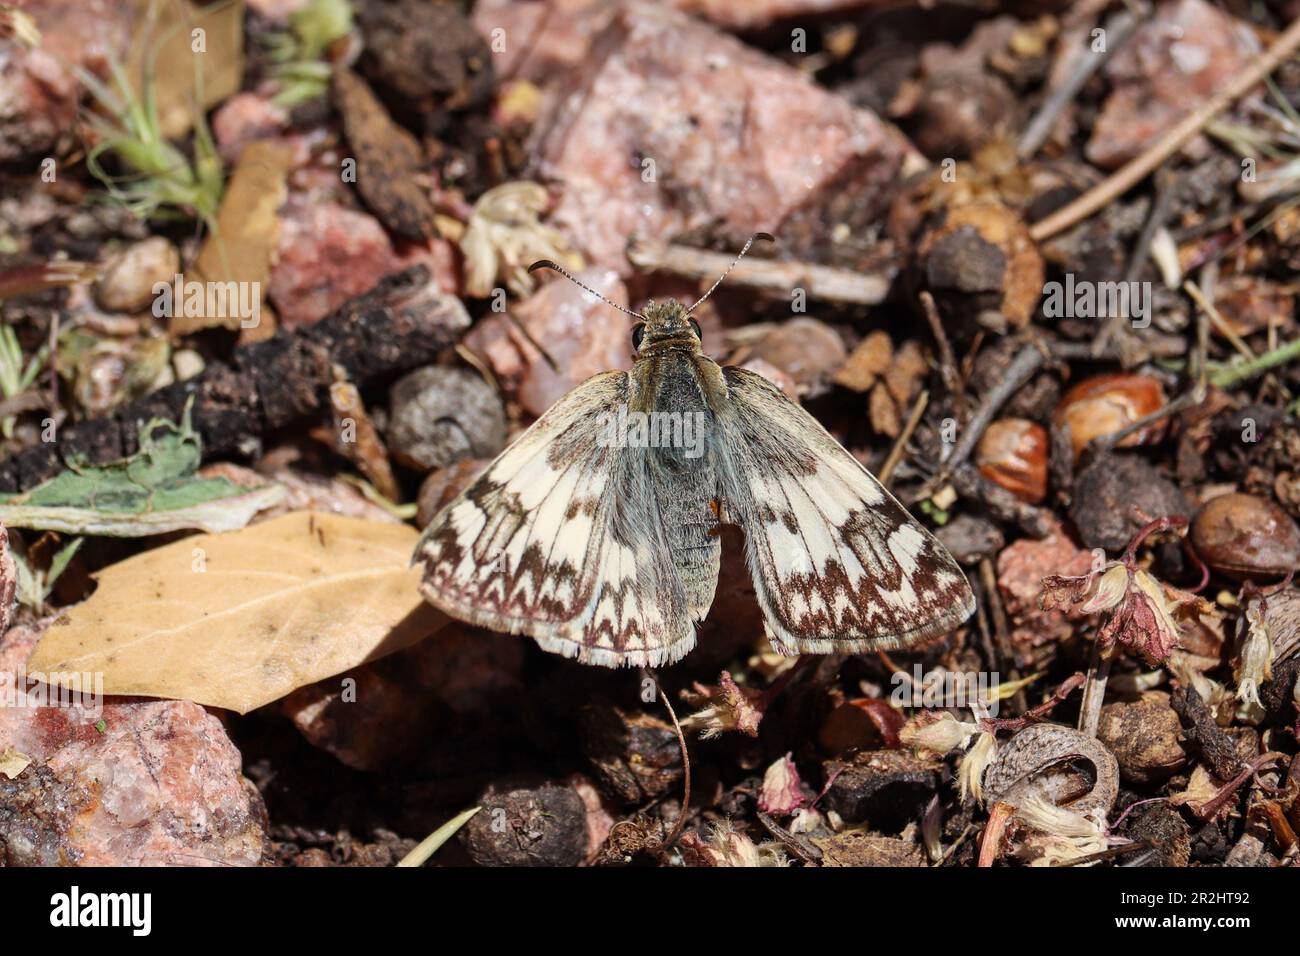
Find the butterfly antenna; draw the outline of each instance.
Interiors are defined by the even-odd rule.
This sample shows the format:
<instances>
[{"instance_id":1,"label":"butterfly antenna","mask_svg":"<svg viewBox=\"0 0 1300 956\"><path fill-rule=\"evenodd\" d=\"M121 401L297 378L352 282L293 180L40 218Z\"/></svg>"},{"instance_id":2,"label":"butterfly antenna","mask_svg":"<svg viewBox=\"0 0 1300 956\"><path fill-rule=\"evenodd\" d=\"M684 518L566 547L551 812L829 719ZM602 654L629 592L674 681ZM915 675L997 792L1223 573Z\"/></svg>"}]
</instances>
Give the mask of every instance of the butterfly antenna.
<instances>
[{"instance_id":1,"label":"butterfly antenna","mask_svg":"<svg viewBox=\"0 0 1300 956\"><path fill-rule=\"evenodd\" d=\"M690 314L710 296L727 277L745 255L756 240L775 242L775 238L770 234L759 232L751 236L734 260L703 296L688 309L686 315Z\"/></svg>"},{"instance_id":2,"label":"butterfly antenna","mask_svg":"<svg viewBox=\"0 0 1300 956\"><path fill-rule=\"evenodd\" d=\"M593 296L619 311L639 320L646 321L643 315L618 305L579 280L569 272L558 264L551 260L543 259L535 262L528 267L529 274L544 269L556 271Z\"/></svg>"}]
</instances>

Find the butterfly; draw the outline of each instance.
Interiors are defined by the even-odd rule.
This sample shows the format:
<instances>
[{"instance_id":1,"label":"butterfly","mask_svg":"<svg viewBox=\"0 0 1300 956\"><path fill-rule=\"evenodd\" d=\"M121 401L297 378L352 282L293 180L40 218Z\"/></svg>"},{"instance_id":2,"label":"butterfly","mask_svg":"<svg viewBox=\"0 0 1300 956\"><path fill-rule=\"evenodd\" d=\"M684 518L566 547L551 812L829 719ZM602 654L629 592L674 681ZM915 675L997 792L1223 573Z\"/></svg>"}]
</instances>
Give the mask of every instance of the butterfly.
<instances>
[{"instance_id":1,"label":"butterfly","mask_svg":"<svg viewBox=\"0 0 1300 956\"><path fill-rule=\"evenodd\" d=\"M746 535L746 557L770 645L781 654L854 652L905 647L949 631L968 618L976 606L968 580L952 557L809 413L761 375L738 367L721 367L703 353L700 328L690 314L717 288L756 239L773 239L759 232L701 299L688 308L675 299L648 303L641 314L607 303L638 320L632 331L634 368L594 375L561 398L432 519L418 543L413 560L423 562L421 592L431 604L456 618L497 631L529 635L545 650L599 666L658 666L678 661L696 644L696 629L713 604L720 567L722 522L739 525ZM599 297L558 265L544 260L531 268L552 268Z\"/></svg>"}]
</instances>

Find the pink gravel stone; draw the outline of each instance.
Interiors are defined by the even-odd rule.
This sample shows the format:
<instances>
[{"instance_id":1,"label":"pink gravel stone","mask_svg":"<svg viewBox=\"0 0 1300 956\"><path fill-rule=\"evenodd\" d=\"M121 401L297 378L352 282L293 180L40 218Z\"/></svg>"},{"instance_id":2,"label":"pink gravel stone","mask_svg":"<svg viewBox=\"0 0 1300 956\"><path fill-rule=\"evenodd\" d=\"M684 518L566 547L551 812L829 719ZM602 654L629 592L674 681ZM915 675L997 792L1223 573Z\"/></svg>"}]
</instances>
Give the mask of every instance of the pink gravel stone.
<instances>
[{"instance_id":1,"label":"pink gravel stone","mask_svg":"<svg viewBox=\"0 0 1300 956\"><path fill-rule=\"evenodd\" d=\"M466 339L466 346L489 361L495 373L517 387L517 398L528 412L537 417L575 386L598 372L631 368L631 320L564 279L556 277L514 308L514 316L548 352L559 366L557 373L504 315L494 315L478 323ZM578 274L579 279L613 302L627 306L627 292L614 269L588 269Z\"/></svg>"},{"instance_id":2,"label":"pink gravel stone","mask_svg":"<svg viewBox=\"0 0 1300 956\"><path fill-rule=\"evenodd\" d=\"M639 3L624 6L595 42L585 62L554 90L537 123L535 173L560 194L550 220L598 265L632 273L623 251L630 237L665 239L688 233L713 233L734 247L758 229L781 234L784 226L807 221L839 196L852 195L854 215L876 218L885 206L905 146L875 116L820 88L802 73L683 13Z\"/></svg>"},{"instance_id":3,"label":"pink gravel stone","mask_svg":"<svg viewBox=\"0 0 1300 956\"><path fill-rule=\"evenodd\" d=\"M0 163L17 163L54 155L63 137L71 131L77 116L80 87L71 67L78 67L102 74L111 58L123 59L134 23L134 0L34 0L16 5L35 21L42 34L41 46L30 50L13 40L0 40Z\"/></svg>"},{"instance_id":4,"label":"pink gravel stone","mask_svg":"<svg viewBox=\"0 0 1300 956\"><path fill-rule=\"evenodd\" d=\"M454 256L449 244L439 238L426 245L404 243L400 249L395 248L379 221L366 213L331 202L314 202L295 194L280 209L281 230L277 248L277 259L271 270L268 293L283 326L290 329L313 325L347 300L371 289L381 278L416 264L428 264L434 282L445 292L455 292L457 283Z\"/></svg>"},{"instance_id":5,"label":"pink gravel stone","mask_svg":"<svg viewBox=\"0 0 1300 956\"><path fill-rule=\"evenodd\" d=\"M11 748L31 758L33 762L13 779L0 776L0 865L259 865L267 840L265 807L255 787L241 773L241 755L229 739L220 720L194 702L102 697L102 714L88 698L73 706L9 706L15 681L49 620L34 626L14 626L0 641L0 675L5 706L0 706L0 753Z\"/></svg>"},{"instance_id":6,"label":"pink gravel stone","mask_svg":"<svg viewBox=\"0 0 1300 956\"><path fill-rule=\"evenodd\" d=\"M1097 119L1085 152L1088 160L1106 169L1116 168L1138 155L1152 142L1220 90L1262 52L1260 44L1248 25L1202 0L1179 0L1158 6L1154 14L1114 56L1105 70L1114 87Z\"/></svg>"}]
</instances>

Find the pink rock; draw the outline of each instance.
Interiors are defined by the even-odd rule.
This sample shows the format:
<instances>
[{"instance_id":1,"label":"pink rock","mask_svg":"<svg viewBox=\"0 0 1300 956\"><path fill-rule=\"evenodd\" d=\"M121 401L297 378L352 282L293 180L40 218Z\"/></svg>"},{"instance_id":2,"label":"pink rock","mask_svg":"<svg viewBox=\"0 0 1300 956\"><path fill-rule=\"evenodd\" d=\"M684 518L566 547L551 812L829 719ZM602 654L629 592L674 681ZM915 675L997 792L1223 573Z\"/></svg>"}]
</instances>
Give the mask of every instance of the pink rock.
<instances>
[{"instance_id":1,"label":"pink rock","mask_svg":"<svg viewBox=\"0 0 1300 956\"><path fill-rule=\"evenodd\" d=\"M1012 641L1022 648L1040 646L1069 637L1081 616L1076 610L1043 609L1038 605L1043 592L1042 578L1052 574L1075 576L1085 574L1092 568L1094 553L1079 548L1059 526L1051 534L1040 540L1027 538L1016 541L1001 552L996 561L998 586L1013 626Z\"/></svg>"},{"instance_id":2,"label":"pink rock","mask_svg":"<svg viewBox=\"0 0 1300 956\"><path fill-rule=\"evenodd\" d=\"M280 706L310 743L328 752L347 765L362 770L379 770L419 756L435 735L446 735L457 721L475 723L485 720L502 700L522 692L522 666L527 647L525 638L476 630L453 622L417 645L290 694Z\"/></svg>"},{"instance_id":3,"label":"pink rock","mask_svg":"<svg viewBox=\"0 0 1300 956\"><path fill-rule=\"evenodd\" d=\"M551 0L542 3L531 0L482 0L474 5L472 20L479 32L491 45L494 30L504 30L505 48L495 52L494 66L499 77L543 82L561 70L584 61L595 36L609 24L619 6L604 0ZM663 5L695 14L723 28L738 30L754 29L790 17L886 7L894 0L670 0Z\"/></svg>"},{"instance_id":4,"label":"pink rock","mask_svg":"<svg viewBox=\"0 0 1300 956\"><path fill-rule=\"evenodd\" d=\"M1085 152L1088 160L1104 168L1116 168L1136 156L1152 142L1221 89L1262 51L1257 38L1245 23L1202 0L1179 0L1158 6L1152 18L1142 25L1130 42L1114 54L1105 72L1115 86L1097 120Z\"/></svg>"},{"instance_id":5,"label":"pink rock","mask_svg":"<svg viewBox=\"0 0 1300 956\"><path fill-rule=\"evenodd\" d=\"M595 299L569 281L559 278L548 281L537 292L514 308L514 316L554 359L559 371L554 370L506 316L495 315L477 324L464 343L490 363L496 374L516 386L518 400L531 415L538 416L579 383L600 372L631 368L631 319ZM627 306L627 291L613 269L588 269L577 275L580 280L615 303Z\"/></svg>"},{"instance_id":6,"label":"pink rock","mask_svg":"<svg viewBox=\"0 0 1300 956\"><path fill-rule=\"evenodd\" d=\"M26 162L56 154L62 138L72 129L77 116L80 88L72 68L78 67L103 75L111 58L123 59L134 24L134 0L34 0L17 6L34 20L42 35L41 46L29 50L15 40L0 40L0 163Z\"/></svg>"},{"instance_id":7,"label":"pink rock","mask_svg":"<svg viewBox=\"0 0 1300 956\"><path fill-rule=\"evenodd\" d=\"M898 5L892 0L673 0L672 5L686 12L697 14L722 27L734 30L750 30L762 28L778 21L796 17L815 17L821 15L883 8Z\"/></svg>"},{"instance_id":8,"label":"pink rock","mask_svg":"<svg viewBox=\"0 0 1300 956\"><path fill-rule=\"evenodd\" d=\"M241 773L241 757L218 719L194 702L82 697L75 706L14 706L10 700L29 656L49 620L34 626L15 626L0 641L0 751L11 748L33 759L31 764L14 778L0 776L0 865L258 865L268 844L265 807L256 789ZM18 689L48 686L30 684L30 673ZM93 677L82 684L93 691Z\"/></svg>"},{"instance_id":9,"label":"pink rock","mask_svg":"<svg viewBox=\"0 0 1300 956\"><path fill-rule=\"evenodd\" d=\"M494 53L494 69L498 77L543 82L565 69L583 61L594 37L607 26L617 8L604 0L552 0L542 3L525 0L482 0L474 5L472 22Z\"/></svg>"},{"instance_id":10,"label":"pink rock","mask_svg":"<svg viewBox=\"0 0 1300 956\"><path fill-rule=\"evenodd\" d=\"M555 186L559 196L550 220L596 263L628 275L632 270L623 253L630 237L665 239L689 232L715 233L735 248L754 231L766 231L794 235L827 204L850 194L855 215L873 220L884 208L905 147L875 116L820 88L805 75L684 14L640 3L623 6L580 66L556 89L537 122L535 175Z\"/></svg>"},{"instance_id":11,"label":"pink rock","mask_svg":"<svg viewBox=\"0 0 1300 956\"><path fill-rule=\"evenodd\" d=\"M293 195L280 210L281 229L277 249L277 260L271 270L268 293L284 327L291 329L314 324L350 298L370 290L383 277L420 262L430 265L435 282L442 291L455 291L456 282L453 256L445 240L435 240L427 246L410 243L397 251L380 223L368 214L331 202L312 202L300 195Z\"/></svg>"}]
</instances>

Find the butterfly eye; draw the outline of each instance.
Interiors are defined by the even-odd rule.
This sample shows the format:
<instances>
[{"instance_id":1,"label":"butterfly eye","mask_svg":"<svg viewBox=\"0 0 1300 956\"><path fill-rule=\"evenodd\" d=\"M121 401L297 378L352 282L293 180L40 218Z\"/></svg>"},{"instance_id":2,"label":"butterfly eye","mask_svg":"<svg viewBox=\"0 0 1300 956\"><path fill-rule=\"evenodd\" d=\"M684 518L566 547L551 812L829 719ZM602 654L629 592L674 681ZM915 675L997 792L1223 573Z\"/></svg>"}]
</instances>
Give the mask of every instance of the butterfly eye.
<instances>
[{"instance_id":1,"label":"butterfly eye","mask_svg":"<svg viewBox=\"0 0 1300 956\"><path fill-rule=\"evenodd\" d=\"M641 346L645 329L644 323L639 323L633 327L632 336L632 343L634 350L639 350Z\"/></svg>"},{"instance_id":2,"label":"butterfly eye","mask_svg":"<svg viewBox=\"0 0 1300 956\"><path fill-rule=\"evenodd\" d=\"M702 334L699 324L693 319L688 319L689 324L697 338L702 340Z\"/></svg>"}]
</instances>

